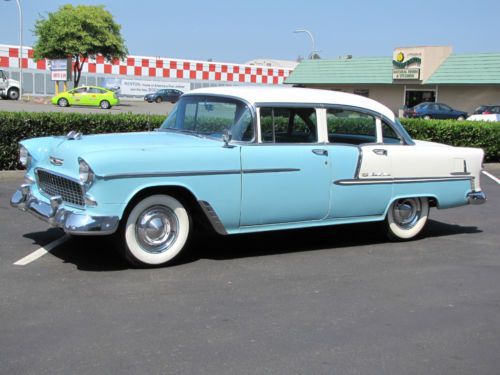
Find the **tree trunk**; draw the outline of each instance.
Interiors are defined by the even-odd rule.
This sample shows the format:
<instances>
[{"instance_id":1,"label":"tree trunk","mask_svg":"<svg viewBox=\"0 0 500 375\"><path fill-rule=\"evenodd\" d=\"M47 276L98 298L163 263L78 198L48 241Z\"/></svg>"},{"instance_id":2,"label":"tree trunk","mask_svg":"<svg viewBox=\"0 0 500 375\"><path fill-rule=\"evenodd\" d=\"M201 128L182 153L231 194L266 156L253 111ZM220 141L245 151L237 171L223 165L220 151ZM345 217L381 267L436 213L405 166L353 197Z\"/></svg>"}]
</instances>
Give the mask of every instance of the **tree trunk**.
<instances>
[{"instance_id":1,"label":"tree trunk","mask_svg":"<svg viewBox=\"0 0 500 375\"><path fill-rule=\"evenodd\" d=\"M74 84L74 88L78 87L81 76L81 74L85 61L84 59L81 63L81 57L82 59L84 58L77 55L75 58L75 63L73 66Z\"/></svg>"}]
</instances>

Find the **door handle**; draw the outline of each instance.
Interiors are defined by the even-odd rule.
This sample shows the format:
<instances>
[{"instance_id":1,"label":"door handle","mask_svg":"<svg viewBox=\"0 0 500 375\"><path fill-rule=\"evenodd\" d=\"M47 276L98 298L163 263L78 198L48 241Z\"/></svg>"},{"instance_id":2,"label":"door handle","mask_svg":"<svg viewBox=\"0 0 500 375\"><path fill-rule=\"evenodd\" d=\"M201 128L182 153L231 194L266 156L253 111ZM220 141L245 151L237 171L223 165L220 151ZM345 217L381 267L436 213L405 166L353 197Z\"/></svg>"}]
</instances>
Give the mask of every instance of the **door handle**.
<instances>
[{"instance_id":1,"label":"door handle","mask_svg":"<svg viewBox=\"0 0 500 375\"><path fill-rule=\"evenodd\" d=\"M373 149L373 152L378 155L382 155L387 156L387 154L388 154L386 149Z\"/></svg>"},{"instance_id":2,"label":"door handle","mask_svg":"<svg viewBox=\"0 0 500 375\"><path fill-rule=\"evenodd\" d=\"M313 149L312 152L317 155L322 156L328 156L328 151L324 149Z\"/></svg>"}]
</instances>

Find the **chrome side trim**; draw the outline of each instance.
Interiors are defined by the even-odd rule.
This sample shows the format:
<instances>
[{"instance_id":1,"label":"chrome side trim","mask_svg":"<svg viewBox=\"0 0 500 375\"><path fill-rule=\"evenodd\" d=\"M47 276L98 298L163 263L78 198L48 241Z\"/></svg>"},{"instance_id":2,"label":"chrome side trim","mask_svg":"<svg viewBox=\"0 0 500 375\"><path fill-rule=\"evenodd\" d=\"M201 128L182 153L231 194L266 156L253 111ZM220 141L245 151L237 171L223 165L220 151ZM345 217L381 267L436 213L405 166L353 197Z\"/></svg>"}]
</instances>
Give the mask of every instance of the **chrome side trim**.
<instances>
[{"instance_id":1,"label":"chrome side trim","mask_svg":"<svg viewBox=\"0 0 500 375\"><path fill-rule=\"evenodd\" d=\"M370 178L362 179L350 179L338 180L334 181L334 185L362 185L385 184L391 184L414 183L437 182L462 181L468 181L472 178L470 177L411 177L409 178L386 178L374 179Z\"/></svg>"},{"instance_id":2,"label":"chrome side trim","mask_svg":"<svg viewBox=\"0 0 500 375\"><path fill-rule=\"evenodd\" d=\"M301 169L295 168L277 168L275 169L246 169L242 170L243 175L244 174L251 174L270 173L280 173L293 172L297 172L301 171Z\"/></svg>"},{"instance_id":3,"label":"chrome side trim","mask_svg":"<svg viewBox=\"0 0 500 375\"><path fill-rule=\"evenodd\" d=\"M468 202L469 204L476 205L485 203L487 199L485 193L481 191L473 191L467 194Z\"/></svg>"},{"instance_id":4,"label":"chrome side trim","mask_svg":"<svg viewBox=\"0 0 500 375\"><path fill-rule=\"evenodd\" d=\"M361 168L363 157L363 150L361 147L357 146L359 152L357 166L356 165L356 170L354 175L354 179L358 179Z\"/></svg>"},{"instance_id":5,"label":"chrome side trim","mask_svg":"<svg viewBox=\"0 0 500 375\"><path fill-rule=\"evenodd\" d=\"M221 235L226 235L228 234L224 226L220 220L217 214L213 208L208 202L199 199L198 203L199 203L202 210L206 216L213 228L216 232L217 233Z\"/></svg>"},{"instance_id":6,"label":"chrome side trim","mask_svg":"<svg viewBox=\"0 0 500 375\"><path fill-rule=\"evenodd\" d=\"M300 171L300 169L292 168L272 168L268 169L225 170L196 171L189 171L167 172L136 173L118 174L112 174L100 176L95 176L100 179L107 180L129 178L175 177L185 177L200 176L221 175L247 174L264 173L274 173L295 172Z\"/></svg>"},{"instance_id":7,"label":"chrome side trim","mask_svg":"<svg viewBox=\"0 0 500 375\"><path fill-rule=\"evenodd\" d=\"M451 172L450 175L455 176L468 176L471 174L468 172Z\"/></svg>"}]
</instances>

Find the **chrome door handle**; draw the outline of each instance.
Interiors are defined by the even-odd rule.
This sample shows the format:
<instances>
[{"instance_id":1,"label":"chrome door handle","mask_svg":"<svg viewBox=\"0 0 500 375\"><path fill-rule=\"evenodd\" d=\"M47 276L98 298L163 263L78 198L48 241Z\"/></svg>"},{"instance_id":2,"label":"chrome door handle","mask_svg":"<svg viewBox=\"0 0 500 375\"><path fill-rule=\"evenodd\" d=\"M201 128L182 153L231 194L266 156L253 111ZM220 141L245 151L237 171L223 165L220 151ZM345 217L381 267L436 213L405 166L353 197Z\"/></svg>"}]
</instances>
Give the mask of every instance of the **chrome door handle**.
<instances>
[{"instance_id":1,"label":"chrome door handle","mask_svg":"<svg viewBox=\"0 0 500 375\"><path fill-rule=\"evenodd\" d=\"M382 155L387 156L387 150L383 149L373 149L373 152L378 155Z\"/></svg>"},{"instance_id":2,"label":"chrome door handle","mask_svg":"<svg viewBox=\"0 0 500 375\"><path fill-rule=\"evenodd\" d=\"M313 149L312 152L317 155L324 156L328 156L328 151L324 149Z\"/></svg>"}]
</instances>

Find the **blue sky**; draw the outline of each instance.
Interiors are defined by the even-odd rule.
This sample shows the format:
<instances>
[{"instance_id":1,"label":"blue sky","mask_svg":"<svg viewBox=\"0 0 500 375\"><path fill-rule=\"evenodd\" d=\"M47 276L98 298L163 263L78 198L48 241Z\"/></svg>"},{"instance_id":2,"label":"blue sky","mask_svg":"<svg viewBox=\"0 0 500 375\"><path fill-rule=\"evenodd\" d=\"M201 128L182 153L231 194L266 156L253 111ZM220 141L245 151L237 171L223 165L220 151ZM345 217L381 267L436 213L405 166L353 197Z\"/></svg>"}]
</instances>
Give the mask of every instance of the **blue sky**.
<instances>
[{"instance_id":1,"label":"blue sky","mask_svg":"<svg viewBox=\"0 0 500 375\"><path fill-rule=\"evenodd\" d=\"M453 45L455 53L500 52L499 0L452 1L448 0L421 0L417 2L407 2L399 0L301 0L255 0L251 1L229 0L202 1L190 0L102 0L98 1L22 0L24 28L24 45L31 45L35 42L32 30L36 19L66 3L92 5L103 4L114 16L116 21L122 25L122 32L130 53L135 55L154 56L234 62L244 62L257 58L269 58L295 60L299 55L307 56L311 49L311 43L306 34L293 34L294 29L305 28L313 33L317 48L323 58L336 58L341 55L368 56L391 56L394 48L400 46L435 45ZM14 0L8 2L0 0L0 15L1 23L0 44L19 44L17 7Z\"/></svg>"}]
</instances>

